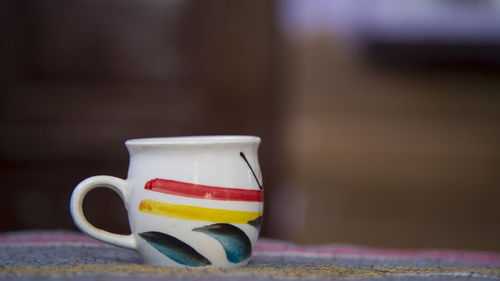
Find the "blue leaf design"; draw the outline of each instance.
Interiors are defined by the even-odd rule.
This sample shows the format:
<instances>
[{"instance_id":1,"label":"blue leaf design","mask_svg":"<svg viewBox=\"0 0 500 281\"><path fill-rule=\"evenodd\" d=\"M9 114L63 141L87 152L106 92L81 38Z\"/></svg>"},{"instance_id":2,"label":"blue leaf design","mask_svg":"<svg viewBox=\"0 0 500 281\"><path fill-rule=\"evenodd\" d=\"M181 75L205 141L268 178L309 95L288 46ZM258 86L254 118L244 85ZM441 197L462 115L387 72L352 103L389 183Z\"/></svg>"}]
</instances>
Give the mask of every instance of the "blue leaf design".
<instances>
[{"instance_id":1,"label":"blue leaf design","mask_svg":"<svg viewBox=\"0 0 500 281\"><path fill-rule=\"evenodd\" d=\"M199 253L189 245L174 237L160 232L145 232L138 235L145 240L153 247L166 256L178 263L188 266L196 267L210 265L211 263L209 260Z\"/></svg>"},{"instance_id":2,"label":"blue leaf design","mask_svg":"<svg viewBox=\"0 0 500 281\"><path fill-rule=\"evenodd\" d=\"M253 220L249 221L248 220L248 224L252 225L254 227L258 230L259 230L262 222L262 216L260 216Z\"/></svg>"},{"instance_id":3,"label":"blue leaf design","mask_svg":"<svg viewBox=\"0 0 500 281\"><path fill-rule=\"evenodd\" d=\"M218 241L223 247L226 253L226 256L229 261L233 263L238 263L250 257L252 250L251 243L248 237L242 230L237 227L230 224L224 223L218 223L216 224L208 225L203 227L195 228L194 227L193 231L200 232L204 233L212 237Z\"/></svg>"}]
</instances>

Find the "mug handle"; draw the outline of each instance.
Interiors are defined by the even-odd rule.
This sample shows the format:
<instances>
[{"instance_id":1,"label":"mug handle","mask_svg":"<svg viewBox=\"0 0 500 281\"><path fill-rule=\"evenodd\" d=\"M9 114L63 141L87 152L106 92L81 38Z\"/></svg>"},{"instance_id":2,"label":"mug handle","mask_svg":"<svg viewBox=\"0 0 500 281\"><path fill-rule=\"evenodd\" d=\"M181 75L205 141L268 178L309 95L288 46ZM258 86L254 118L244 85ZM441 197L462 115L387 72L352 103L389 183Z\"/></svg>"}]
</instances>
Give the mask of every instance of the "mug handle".
<instances>
[{"instance_id":1,"label":"mug handle","mask_svg":"<svg viewBox=\"0 0 500 281\"><path fill-rule=\"evenodd\" d=\"M121 198L127 207L126 197L127 191L127 182L124 180L116 177L108 176L94 176L86 179L79 183L75 188L71 196L70 205L71 214L75 224L80 230L90 236L103 242L128 249L135 250L137 249L136 241L133 235L124 235L116 234L97 228L88 222L83 213L82 204L87 193L91 190L98 187L106 187L116 192Z\"/></svg>"}]
</instances>

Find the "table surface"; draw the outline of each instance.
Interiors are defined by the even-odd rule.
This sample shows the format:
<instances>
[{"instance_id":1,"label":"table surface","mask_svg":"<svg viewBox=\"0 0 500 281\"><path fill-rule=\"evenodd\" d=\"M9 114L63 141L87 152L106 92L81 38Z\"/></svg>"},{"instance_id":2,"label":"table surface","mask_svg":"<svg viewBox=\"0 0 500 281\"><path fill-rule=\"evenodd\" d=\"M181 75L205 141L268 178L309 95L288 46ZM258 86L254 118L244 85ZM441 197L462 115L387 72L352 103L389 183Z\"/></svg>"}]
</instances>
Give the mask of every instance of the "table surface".
<instances>
[{"instance_id":1,"label":"table surface","mask_svg":"<svg viewBox=\"0 0 500 281\"><path fill-rule=\"evenodd\" d=\"M149 266L143 264L136 252L115 247L102 243L79 233L64 231L24 231L16 232L0 233L0 279L17 280L48 280L61 279L88 280L154 280L158 279L179 280L252 280L299 279L330 280L334 279L351 280L369 280L373 279L396 280L500 280L500 253L443 249L385 249L339 244L331 244L306 247L278 240L262 239L258 240L248 267L233 269L181 269Z\"/></svg>"}]
</instances>

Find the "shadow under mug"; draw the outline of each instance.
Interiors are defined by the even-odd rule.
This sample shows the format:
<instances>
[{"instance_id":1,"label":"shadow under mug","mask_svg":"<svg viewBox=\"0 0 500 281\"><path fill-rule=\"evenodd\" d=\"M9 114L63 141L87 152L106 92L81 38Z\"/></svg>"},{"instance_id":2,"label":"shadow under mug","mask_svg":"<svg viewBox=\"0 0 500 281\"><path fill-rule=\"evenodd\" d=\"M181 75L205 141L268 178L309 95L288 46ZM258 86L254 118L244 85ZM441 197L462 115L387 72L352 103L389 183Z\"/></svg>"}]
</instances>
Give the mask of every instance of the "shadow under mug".
<instances>
[{"instance_id":1,"label":"shadow under mug","mask_svg":"<svg viewBox=\"0 0 500 281\"><path fill-rule=\"evenodd\" d=\"M109 176L96 176L85 179L76 186L71 197L70 208L74 222L81 231L99 240L117 246L137 251L146 264L163 266L184 267L208 267L231 268L247 265L258 236L263 213L263 201L262 178L258 158L259 137L251 136L191 136L185 137L151 138L127 140L125 144L130 154L128 176L126 180ZM89 191L98 187L105 187L113 190L121 197L127 210L131 231L131 235L118 235L95 227L86 220L82 210L83 199Z\"/></svg>"}]
</instances>

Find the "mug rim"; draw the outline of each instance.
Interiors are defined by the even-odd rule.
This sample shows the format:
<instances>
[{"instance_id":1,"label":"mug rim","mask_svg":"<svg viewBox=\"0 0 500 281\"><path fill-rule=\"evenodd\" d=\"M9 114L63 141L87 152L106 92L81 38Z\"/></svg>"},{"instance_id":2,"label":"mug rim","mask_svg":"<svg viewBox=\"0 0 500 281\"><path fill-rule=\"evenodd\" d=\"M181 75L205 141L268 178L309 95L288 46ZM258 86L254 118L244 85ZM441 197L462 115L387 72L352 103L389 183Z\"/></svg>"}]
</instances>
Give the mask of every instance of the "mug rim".
<instances>
[{"instance_id":1,"label":"mug rim","mask_svg":"<svg viewBox=\"0 0 500 281\"><path fill-rule=\"evenodd\" d=\"M261 139L260 137L251 135L196 135L192 136L182 136L162 137L158 137L138 138L126 140L125 143L126 146L132 146L155 145L167 145L178 144L182 145L187 144L217 144L240 143L260 143Z\"/></svg>"}]
</instances>

